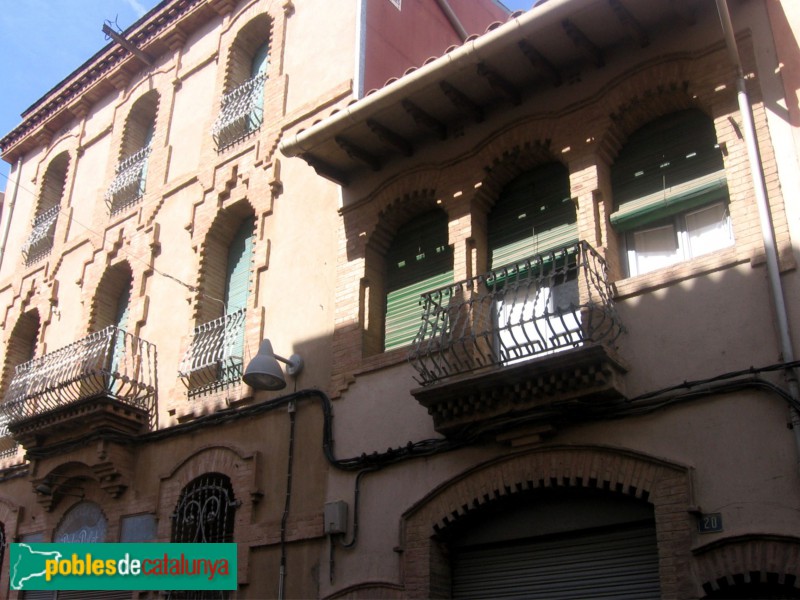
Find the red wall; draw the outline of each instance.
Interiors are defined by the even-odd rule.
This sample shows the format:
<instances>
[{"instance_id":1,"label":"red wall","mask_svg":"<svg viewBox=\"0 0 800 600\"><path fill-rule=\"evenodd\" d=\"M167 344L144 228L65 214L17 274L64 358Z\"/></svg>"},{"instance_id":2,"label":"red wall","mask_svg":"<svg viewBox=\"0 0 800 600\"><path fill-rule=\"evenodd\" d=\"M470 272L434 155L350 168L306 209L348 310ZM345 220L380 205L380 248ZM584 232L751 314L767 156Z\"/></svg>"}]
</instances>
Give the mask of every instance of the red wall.
<instances>
[{"instance_id":1,"label":"red wall","mask_svg":"<svg viewBox=\"0 0 800 600\"><path fill-rule=\"evenodd\" d=\"M402 10L398 10L390 0L365 0L367 13L366 24L364 91L382 87L389 78L401 76L411 66L419 67L430 56L441 56L450 45L460 45L461 41L435 0L402 0ZM496 21L506 22L509 12L494 0L447 0L468 34L483 34L488 25Z\"/></svg>"}]
</instances>

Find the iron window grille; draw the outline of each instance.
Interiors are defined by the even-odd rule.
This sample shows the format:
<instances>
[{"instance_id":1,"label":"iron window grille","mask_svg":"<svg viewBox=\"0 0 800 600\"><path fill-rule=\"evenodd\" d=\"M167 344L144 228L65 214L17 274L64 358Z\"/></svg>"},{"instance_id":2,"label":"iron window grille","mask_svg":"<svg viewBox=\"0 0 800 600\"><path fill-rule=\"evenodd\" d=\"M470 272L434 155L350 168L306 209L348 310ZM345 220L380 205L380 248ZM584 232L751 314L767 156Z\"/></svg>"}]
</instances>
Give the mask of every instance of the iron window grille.
<instances>
[{"instance_id":1,"label":"iron window grille","mask_svg":"<svg viewBox=\"0 0 800 600\"><path fill-rule=\"evenodd\" d=\"M105 195L105 201L112 215L121 211L139 201L143 196L145 189L145 181L147 161L152 147L148 145L120 161L115 169L115 177Z\"/></svg>"},{"instance_id":2,"label":"iron window grille","mask_svg":"<svg viewBox=\"0 0 800 600\"><path fill-rule=\"evenodd\" d=\"M223 96L220 112L212 127L212 135L218 150L222 150L234 144L260 128L263 121L263 87L267 77L265 72L253 77Z\"/></svg>"},{"instance_id":3,"label":"iron window grille","mask_svg":"<svg viewBox=\"0 0 800 600\"><path fill-rule=\"evenodd\" d=\"M201 325L195 328L188 348L179 367L179 375L186 387L193 393L219 386L238 382L241 378L243 361L242 352L243 346L241 342L244 332L246 309L241 309Z\"/></svg>"},{"instance_id":4,"label":"iron window grille","mask_svg":"<svg viewBox=\"0 0 800 600\"><path fill-rule=\"evenodd\" d=\"M46 255L51 250L54 239L55 226L57 221L60 210L60 203L44 211L35 217L30 235L22 248L22 252L27 262L31 263Z\"/></svg>"}]
</instances>

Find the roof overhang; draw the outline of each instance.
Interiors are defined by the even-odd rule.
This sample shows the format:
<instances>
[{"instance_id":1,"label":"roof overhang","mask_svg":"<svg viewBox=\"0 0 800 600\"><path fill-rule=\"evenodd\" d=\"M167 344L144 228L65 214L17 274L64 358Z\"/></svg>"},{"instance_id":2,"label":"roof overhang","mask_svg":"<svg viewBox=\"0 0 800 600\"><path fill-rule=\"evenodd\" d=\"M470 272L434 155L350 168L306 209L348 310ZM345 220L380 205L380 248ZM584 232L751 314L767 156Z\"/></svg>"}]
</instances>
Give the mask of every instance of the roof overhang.
<instances>
[{"instance_id":1,"label":"roof overhang","mask_svg":"<svg viewBox=\"0 0 800 600\"><path fill-rule=\"evenodd\" d=\"M669 29L689 27L694 24L697 11L711 8L700 0L549 0L437 58L310 127L283 140L279 148L286 157L300 156L321 175L345 187L362 172L379 171L387 164L412 155L422 148L451 137L458 129L486 119L520 103L538 91L561 85L567 78L583 69L599 69L605 65L607 55L623 48L646 48L650 43L652 34Z\"/></svg>"}]
</instances>

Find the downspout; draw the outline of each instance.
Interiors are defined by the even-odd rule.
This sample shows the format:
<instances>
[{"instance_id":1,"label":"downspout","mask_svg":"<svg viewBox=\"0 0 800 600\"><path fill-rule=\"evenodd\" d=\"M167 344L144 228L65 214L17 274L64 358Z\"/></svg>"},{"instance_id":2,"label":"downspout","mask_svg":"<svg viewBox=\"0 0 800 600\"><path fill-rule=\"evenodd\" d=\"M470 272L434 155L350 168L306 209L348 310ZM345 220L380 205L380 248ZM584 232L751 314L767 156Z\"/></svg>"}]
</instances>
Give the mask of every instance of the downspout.
<instances>
[{"instance_id":1,"label":"downspout","mask_svg":"<svg viewBox=\"0 0 800 600\"><path fill-rule=\"evenodd\" d=\"M0 242L0 269L2 264L5 253L5 249L9 232L15 204L19 188L19 184L21 177L21 172L22 158L19 156L17 163L17 176L13 194L9 205L8 206L8 213L5 222L1 241Z\"/></svg>"},{"instance_id":2,"label":"downspout","mask_svg":"<svg viewBox=\"0 0 800 600\"><path fill-rule=\"evenodd\" d=\"M793 363L795 359L779 266L775 239L769 210L764 173L758 146L751 105L747 92L745 79L733 31L732 21L726 0L716 0L727 49L731 60L737 71L736 77L737 95L743 125L744 135L759 215L763 242L766 255L766 265L773 306L775 312L779 334L780 349L784 363ZM800 388L794 367L785 370L790 395L796 403L800 397ZM793 406L790 410L790 418L798 451L798 467L800 470L800 414Z\"/></svg>"},{"instance_id":3,"label":"downspout","mask_svg":"<svg viewBox=\"0 0 800 600\"><path fill-rule=\"evenodd\" d=\"M436 0L437 4L459 37L462 43L466 41L468 34L447 0Z\"/></svg>"}]
</instances>

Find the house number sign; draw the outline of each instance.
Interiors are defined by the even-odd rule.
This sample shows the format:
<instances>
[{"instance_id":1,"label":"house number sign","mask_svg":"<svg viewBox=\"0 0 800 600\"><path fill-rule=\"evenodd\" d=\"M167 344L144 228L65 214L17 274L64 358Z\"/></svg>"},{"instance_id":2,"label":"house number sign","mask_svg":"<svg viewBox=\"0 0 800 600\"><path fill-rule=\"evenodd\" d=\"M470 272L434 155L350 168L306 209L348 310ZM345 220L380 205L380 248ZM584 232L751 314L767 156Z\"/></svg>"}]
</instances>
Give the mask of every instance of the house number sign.
<instances>
[{"instance_id":1,"label":"house number sign","mask_svg":"<svg viewBox=\"0 0 800 600\"><path fill-rule=\"evenodd\" d=\"M705 533L714 533L723 531L722 517L720 513L704 513L698 516L698 532L702 534Z\"/></svg>"}]
</instances>

